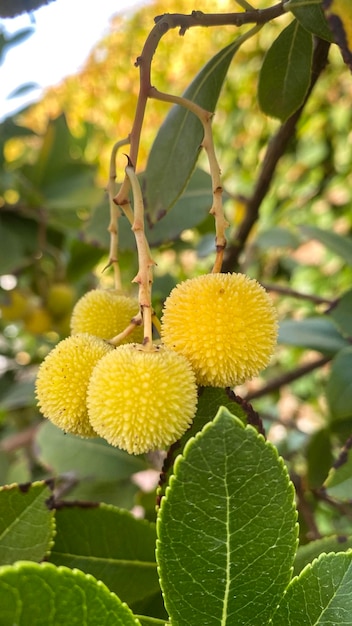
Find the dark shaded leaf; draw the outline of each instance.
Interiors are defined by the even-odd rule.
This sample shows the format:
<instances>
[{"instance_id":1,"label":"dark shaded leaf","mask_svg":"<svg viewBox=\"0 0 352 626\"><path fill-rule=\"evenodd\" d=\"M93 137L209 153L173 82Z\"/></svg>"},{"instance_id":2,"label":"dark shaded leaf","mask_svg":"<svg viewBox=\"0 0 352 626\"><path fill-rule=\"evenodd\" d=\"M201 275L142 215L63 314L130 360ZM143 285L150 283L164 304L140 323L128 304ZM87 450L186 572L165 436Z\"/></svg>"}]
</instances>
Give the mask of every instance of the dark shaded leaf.
<instances>
[{"instance_id":1,"label":"dark shaded leaf","mask_svg":"<svg viewBox=\"0 0 352 626\"><path fill-rule=\"evenodd\" d=\"M289 26L285 28L274 42L267 52L259 75L258 96L260 106L264 113L284 121L289 117L303 104L310 82L313 45L312 35L302 27L298 21L294 20Z\"/></svg>"}]
</instances>

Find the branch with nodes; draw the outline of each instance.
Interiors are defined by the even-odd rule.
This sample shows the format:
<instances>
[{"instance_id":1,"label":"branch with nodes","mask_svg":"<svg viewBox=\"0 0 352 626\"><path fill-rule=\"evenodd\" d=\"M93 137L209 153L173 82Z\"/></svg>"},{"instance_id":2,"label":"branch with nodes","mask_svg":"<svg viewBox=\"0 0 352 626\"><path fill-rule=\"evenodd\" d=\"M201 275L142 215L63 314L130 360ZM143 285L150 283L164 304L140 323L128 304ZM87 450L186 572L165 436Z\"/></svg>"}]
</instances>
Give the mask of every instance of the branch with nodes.
<instances>
[{"instance_id":1,"label":"branch with nodes","mask_svg":"<svg viewBox=\"0 0 352 626\"><path fill-rule=\"evenodd\" d=\"M201 146L205 149L208 159L213 191L213 202L209 213L214 216L216 233L215 241L216 245L216 257L212 273L221 271L223 256L226 245L226 237L225 232L229 224L225 218L222 201L222 187L220 175L220 169L215 152L211 122L214 114L208 111L186 98L160 92L155 87L151 87L149 91L149 97L182 106L195 114L203 125L204 135Z\"/></svg>"},{"instance_id":2,"label":"branch with nodes","mask_svg":"<svg viewBox=\"0 0 352 626\"><path fill-rule=\"evenodd\" d=\"M110 158L109 179L107 186L107 191L109 200L110 216L110 220L108 228L108 232L110 233L110 246L108 263L105 269L113 266L114 272L114 281L115 289L121 290L121 278L118 257L118 221L121 216L121 210L115 203L113 200L115 194L116 168L116 158L119 148L130 143L129 137L128 137L115 143L112 149ZM130 216L131 219L134 216Z\"/></svg>"},{"instance_id":3,"label":"branch with nodes","mask_svg":"<svg viewBox=\"0 0 352 626\"><path fill-rule=\"evenodd\" d=\"M248 24L262 25L285 13L285 2L281 2L266 9L258 10L254 9L236 13L212 14L206 14L200 11L192 11L190 15L178 14L164 14L155 18L155 25L147 37L141 54L135 62L140 71L140 86L135 116L130 136L130 158L135 167L137 166L140 139L147 101L150 96L151 82L151 62L161 39L170 29L179 28L179 34L183 36L190 27L207 27L233 25L238 27ZM127 175L124 181L114 198L114 202L119 205L123 204L128 198L130 187L130 182Z\"/></svg>"},{"instance_id":4,"label":"branch with nodes","mask_svg":"<svg viewBox=\"0 0 352 626\"><path fill-rule=\"evenodd\" d=\"M132 230L135 236L138 254L138 272L133 281L139 284L139 302L141 314L143 320L144 330L143 346L148 350L152 350L152 320L153 314L151 300L151 288L153 280L153 267L155 264L151 256L148 242L145 235L144 208L142 193L132 162L128 158L128 164L126 168L126 174L130 182L132 190L134 203Z\"/></svg>"}]
</instances>

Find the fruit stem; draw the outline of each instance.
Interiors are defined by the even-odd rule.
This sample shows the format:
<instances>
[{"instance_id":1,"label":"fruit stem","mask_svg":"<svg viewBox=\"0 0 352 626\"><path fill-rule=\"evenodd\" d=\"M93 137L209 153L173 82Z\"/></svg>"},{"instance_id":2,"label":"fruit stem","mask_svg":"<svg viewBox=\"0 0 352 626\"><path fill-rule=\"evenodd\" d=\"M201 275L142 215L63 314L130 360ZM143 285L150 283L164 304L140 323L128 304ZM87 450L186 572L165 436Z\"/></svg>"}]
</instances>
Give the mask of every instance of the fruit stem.
<instances>
[{"instance_id":1,"label":"fruit stem","mask_svg":"<svg viewBox=\"0 0 352 626\"><path fill-rule=\"evenodd\" d=\"M213 138L212 127L212 123L213 113L207 111L195 103L186 98L161 92L154 87L150 87L148 95L149 97L179 105L184 107L196 115L203 125L204 135L201 145L205 150L208 158L210 173L212 181L213 197L213 202L209 213L214 216L216 233L215 241L216 249L216 256L212 272L214 273L221 272L224 252L227 240L226 239L225 231L229 224L225 218L222 201L222 187L220 173L220 168L216 157Z\"/></svg>"},{"instance_id":2,"label":"fruit stem","mask_svg":"<svg viewBox=\"0 0 352 626\"><path fill-rule=\"evenodd\" d=\"M153 279L153 267L155 264L151 256L149 246L145 235L144 218L144 206L142 194L139 182L132 163L128 158L128 164L126 168L126 174L130 182L132 190L134 205L134 218L132 228L136 241L138 256L138 263L139 267L137 275L132 282L139 283L139 302L144 328L144 334L143 345L146 350L153 350L152 337L152 318L151 291Z\"/></svg>"},{"instance_id":3,"label":"fruit stem","mask_svg":"<svg viewBox=\"0 0 352 626\"><path fill-rule=\"evenodd\" d=\"M118 238L119 232L118 225L118 221L121 216L121 211L118 206L114 203L113 199L115 194L116 168L116 158L119 148L129 143L129 139L128 137L115 143L112 149L110 159L109 178L107 186L107 191L109 199L110 217L110 221L107 229L110 234L110 242L109 259L106 268L113 266L114 272L114 285L116 290L121 290L121 276L118 258Z\"/></svg>"},{"instance_id":4,"label":"fruit stem","mask_svg":"<svg viewBox=\"0 0 352 626\"><path fill-rule=\"evenodd\" d=\"M121 332L117 335L111 339L110 338L109 343L115 346L117 346L129 335L135 330L136 326L138 326L142 324L142 316L140 311L135 317L133 317L129 325Z\"/></svg>"}]
</instances>

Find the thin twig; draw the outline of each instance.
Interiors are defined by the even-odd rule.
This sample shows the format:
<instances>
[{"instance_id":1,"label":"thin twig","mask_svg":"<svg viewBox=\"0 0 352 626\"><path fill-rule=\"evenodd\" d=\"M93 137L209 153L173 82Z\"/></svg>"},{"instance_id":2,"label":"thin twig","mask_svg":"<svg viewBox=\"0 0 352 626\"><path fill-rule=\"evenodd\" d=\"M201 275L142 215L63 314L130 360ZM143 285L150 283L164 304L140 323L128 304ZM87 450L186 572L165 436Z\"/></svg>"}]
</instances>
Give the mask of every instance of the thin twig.
<instances>
[{"instance_id":1,"label":"thin twig","mask_svg":"<svg viewBox=\"0 0 352 626\"><path fill-rule=\"evenodd\" d=\"M132 281L139 284L139 300L140 310L143 318L144 332L143 346L149 350L153 348L152 339L152 316L153 314L151 302L151 288L153 280L153 274L152 269L155 264L151 257L148 243L145 235L144 212L144 207L142 194L138 179L130 159L126 168L126 175L128 176L132 189L134 204L134 220L132 225L132 229L135 236L138 254L138 262L139 268L136 276Z\"/></svg>"},{"instance_id":2,"label":"thin twig","mask_svg":"<svg viewBox=\"0 0 352 626\"><path fill-rule=\"evenodd\" d=\"M315 520L314 513L306 497L306 492L303 485L302 481L302 477L297 474L292 472L290 476L295 488L297 500L297 507L300 514L304 520L308 529L309 535L309 540L316 540L322 537Z\"/></svg>"},{"instance_id":3,"label":"thin twig","mask_svg":"<svg viewBox=\"0 0 352 626\"><path fill-rule=\"evenodd\" d=\"M300 378L313 371L322 367L331 361L332 356L323 356L310 363L297 368L296 369L271 380L265 385L259 389L250 392L245 396L245 400L250 401L276 391L282 387Z\"/></svg>"},{"instance_id":4,"label":"thin twig","mask_svg":"<svg viewBox=\"0 0 352 626\"><path fill-rule=\"evenodd\" d=\"M233 241L227 248L224 261L224 271L232 271L238 264L239 257L244 247L248 237L254 225L258 219L260 206L270 187L278 162L285 152L289 142L295 134L297 124L307 101L321 73L325 69L330 44L326 41L320 39L316 39L313 60L311 82L303 104L287 121L282 124L278 131L274 136L268 146L258 178L252 195L247 202L246 214L236 233L233 238Z\"/></svg>"},{"instance_id":5,"label":"thin twig","mask_svg":"<svg viewBox=\"0 0 352 626\"><path fill-rule=\"evenodd\" d=\"M130 137L131 148L130 153L131 160L135 167L137 166L140 139L147 101L151 86L151 65L154 54L161 39L170 29L179 28L179 34L183 36L190 27L208 27L229 25L240 26L251 23L258 24L263 24L280 16L285 13L284 2L279 3L264 10L255 10L236 13L212 14L205 14L200 11L193 11L190 15L178 14L164 14L155 18L155 25L147 37L141 54L137 59L135 65L140 69L140 86L135 115ZM117 206L127 202L130 188L130 182L127 175L114 199Z\"/></svg>"},{"instance_id":6,"label":"thin twig","mask_svg":"<svg viewBox=\"0 0 352 626\"><path fill-rule=\"evenodd\" d=\"M118 221L121 216L121 212L120 210L113 200L115 193L116 169L116 158L119 148L129 143L129 137L128 137L115 143L112 149L110 158L109 177L107 187L107 191L109 200L110 214L110 221L108 226L108 230L110 234L110 242L109 259L106 268L113 266L114 272L114 285L116 290L121 290L121 277L118 258Z\"/></svg>"},{"instance_id":7,"label":"thin twig","mask_svg":"<svg viewBox=\"0 0 352 626\"><path fill-rule=\"evenodd\" d=\"M186 98L161 92L152 86L149 93L150 97L182 106L197 116L203 126L204 136L201 145L206 152L208 159L213 191L213 199L212 206L209 213L214 216L216 234L215 238L216 252L216 256L214 266L212 272L221 272L223 256L226 245L226 237L225 232L229 224L225 218L222 200L222 193L223 189L221 184L220 169L215 152L212 129L212 123L213 113L209 112L194 102Z\"/></svg>"},{"instance_id":8,"label":"thin twig","mask_svg":"<svg viewBox=\"0 0 352 626\"><path fill-rule=\"evenodd\" d=\"M289 287L280 285L272 284L266 284L261 282L262 286L268 291L270 291L284 295L290 296L298 299L305 300L309 301L315 304L326 304L331 307L336 304L336 300L333 300L311 294L299 292Z\"/></svg>"}]
</instances>

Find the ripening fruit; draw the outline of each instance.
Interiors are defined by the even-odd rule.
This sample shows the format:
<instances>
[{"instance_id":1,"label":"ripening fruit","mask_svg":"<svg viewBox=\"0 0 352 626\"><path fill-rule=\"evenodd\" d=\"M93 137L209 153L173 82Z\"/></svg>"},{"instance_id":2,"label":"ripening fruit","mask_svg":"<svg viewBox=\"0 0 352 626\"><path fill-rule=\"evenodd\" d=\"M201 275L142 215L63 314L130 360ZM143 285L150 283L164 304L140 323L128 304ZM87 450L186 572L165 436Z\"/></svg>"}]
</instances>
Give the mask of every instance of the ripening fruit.
<instances>
[{"instance_id":1,"label":"ripening fruit","mask_svg":"<svg viewBox=\"0 0 352 626\"><path fill-rule=\"evenodd\" d=\"M161 334L165 345L187 357L195 372L198 384L203 386L230 387L240 384L258 374L268 363L273 353L277 338L277 314L268 294L257 281L239 273L227 274L218 273L205 275L187 280L174 288L164 305Z\"/></svg>"},{"instance_id":2,"label":"ripening fruit","mask_svg":"<svg viewBox=\"0 0 352 626\"><path fill-rule=\"evenodd\" d=\"M162 347L155 351L145 352L134 343L119 347L104 357L94 368L89 385L87 399L89 418L94 430L111 444L134 454L139 454L158 449L164 449L180 438L192 422L195 413L197 401L197 390L194 374L188 361L183 356Z\"/></svg>"},{"instance_id":3,"label":"ripening fruit","mask_svg":"<svg viewBox=\"0 0 352 626\"><path fill-rule=\"evenodd\" d=\"M7 322L11 322L23 319L31 310L31 304L29 301L28 295L18 289L13 289L13 290L1 293L1 302L0 307L2 319Z\"/></svg>"},{"instance_id":4,"label":"ripening fruit","mask_svg":"<svg viewBox=\"0 0 352 626\"><path fill-rule=\"evenodd\" d=\"M74 303L75 297L75 292L73 288L69 285L65 283L56 283L51 285L48 291L46 300L46 304L49 311L55 318L62 318L71 311Z\"/></svg>"},{"instance_id":5,"label":"ripening fruit","mask_svg":"<svg viewBox=\"0 0 352 626\"><path fill-rule=\"evenodd\" d=\"M71 321L71 330L72 334L83 333L88 333L107 340L110 340L124 330L130 323L132 318L138 314L139 310L139 306L138 301L134 298L126 296L115 290L110 290L96 289L88 292L77 302L73 310ZM137 342L141 342L143 338L143 330L142 326L137 326L135 330L124 340L120 343Z\"/></svg>"},{"instance_id":6,"label":"ripening fruit","mask_svg":"<svg viewBox=\"0 0 352 626\"><path fill-rule=\"evenodd\" d=\"M53 326L53 321L48 311L44 307L40 306L33 309L25 318L24 323L24 327L26 331L32 334L37 335L45 334L51 330Z\"/></svg>"},{"instance_id":7,"label":"ripening fruit","mask_svg":"<svg viewBox=\"0 0 352 626\"><path fill-rule=\"evenodd\" d=\"M88 383L93 369L97 362L110 351L113 350L112 346L101 339L87 334L79 334L63 340L50 352L39 367L36 383L36 393L38 404L43 415L64 431L87 437L93 437L97 435L88 421L86 398Z\"/></svg>"}]
</instances>

